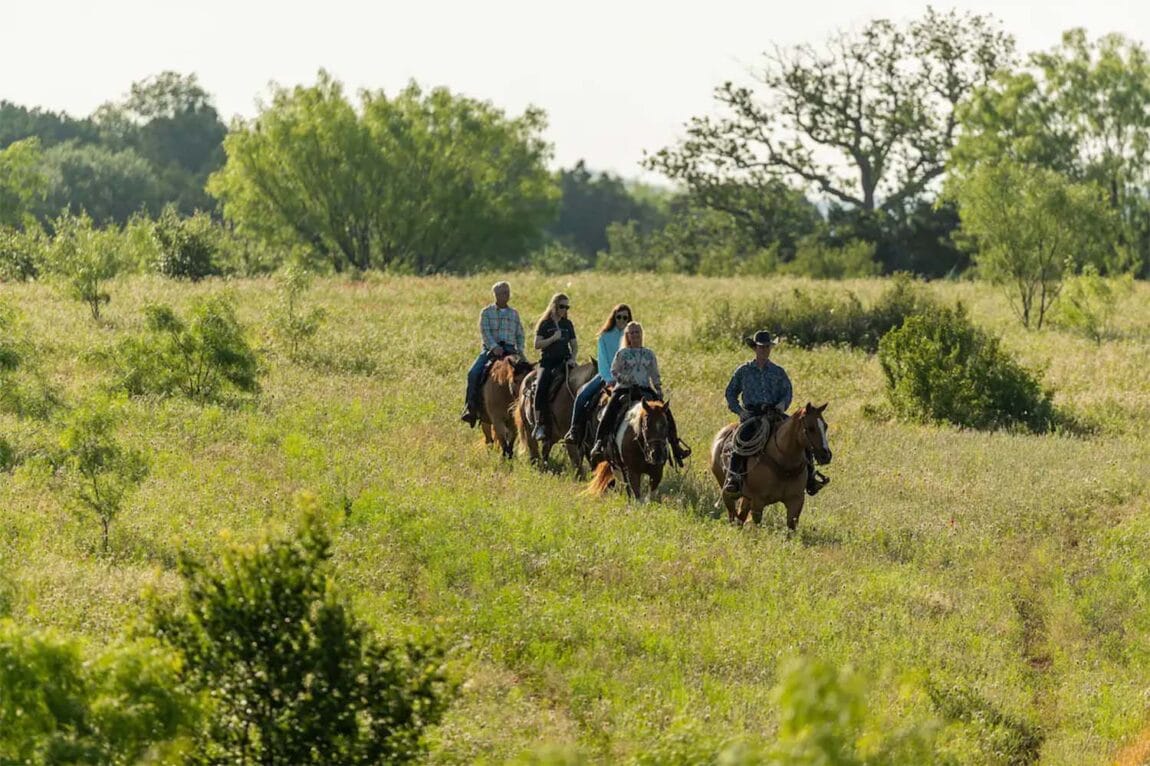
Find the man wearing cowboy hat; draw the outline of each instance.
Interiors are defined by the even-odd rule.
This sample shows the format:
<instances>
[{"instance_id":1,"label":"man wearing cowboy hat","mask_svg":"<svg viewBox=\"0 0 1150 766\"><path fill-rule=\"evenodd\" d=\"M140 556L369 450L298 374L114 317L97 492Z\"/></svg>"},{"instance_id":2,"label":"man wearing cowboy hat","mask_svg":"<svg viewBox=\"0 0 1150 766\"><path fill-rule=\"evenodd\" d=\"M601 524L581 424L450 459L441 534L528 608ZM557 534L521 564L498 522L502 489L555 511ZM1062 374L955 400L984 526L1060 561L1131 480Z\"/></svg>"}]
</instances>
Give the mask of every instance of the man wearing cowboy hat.
<instances>
[{"instance_id":1,"label":"man wearing cowboy hat","mask_svg":"<svg viewBox=\"0 0 1150 766\"><path fill-rule=\"evenodd\" d=\"M792 384L785 370L769 359L775 341L767 330L760 330L745 339L745 343L755 350L755 359L740 365L735 371L725 393L728 408L740 417L739 438L749 440L762 425L759 421L760 416L776 413L784 416L792 401ZM741 491L747 460L746 456L732 454L723 490L726 493L737 493Z\"/></svg>"}]
</instances>

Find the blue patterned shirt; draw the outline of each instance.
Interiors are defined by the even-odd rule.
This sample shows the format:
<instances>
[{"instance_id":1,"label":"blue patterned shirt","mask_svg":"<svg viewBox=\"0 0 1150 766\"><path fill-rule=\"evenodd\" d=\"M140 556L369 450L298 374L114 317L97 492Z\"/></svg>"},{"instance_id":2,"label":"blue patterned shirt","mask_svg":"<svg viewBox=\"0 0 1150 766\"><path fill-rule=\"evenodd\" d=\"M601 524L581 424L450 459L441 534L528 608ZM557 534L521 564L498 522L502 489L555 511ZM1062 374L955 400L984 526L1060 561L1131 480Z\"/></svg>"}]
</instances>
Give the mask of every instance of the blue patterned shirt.
<instances>
[{"instance_id":1,"label":"blue patterned shirt","mask_svg":"<svg viewBox=\"0 0 1150 766\"><path fill-rule=\"evenodd\" d=\"M480 318L480 328L483 351L489 351L499 344L513 345L517 351L523 352L525 344L525 336L518 312L509 306L501 309L493 302L482 310Z\"/></svg>"},{"instance_id":2,"label":"blue patterned shirt","mask_svg":"<svg viewBox=\"0 0 1150 766\"><path fill-rule=\"evenodd\" d=\"M793 394L791 381L782 367L768 360L767 365L762 369L753 361L746 362L738 367L726 389L725 396L729 410L741 417L746 409L758 406L775 406L785 411L790 406ZM738 402L741 394L742 405Z\"/></svg>"}]
</instances>

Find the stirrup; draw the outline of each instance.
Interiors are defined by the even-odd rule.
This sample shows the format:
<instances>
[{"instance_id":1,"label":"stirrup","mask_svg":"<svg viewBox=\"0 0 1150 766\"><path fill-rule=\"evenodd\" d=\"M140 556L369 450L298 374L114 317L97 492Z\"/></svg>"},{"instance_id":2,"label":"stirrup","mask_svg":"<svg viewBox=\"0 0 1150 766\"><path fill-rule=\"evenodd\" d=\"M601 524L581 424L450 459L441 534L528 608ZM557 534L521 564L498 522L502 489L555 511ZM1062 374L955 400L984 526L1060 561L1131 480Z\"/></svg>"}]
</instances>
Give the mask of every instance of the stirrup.
<instances>
[{"instance_id":1,"label":"stirrup","mask_svg":"<svg viewBox=\"0 0 1150 766\"><path fill-rule=\"evenodd\" d=\"M565 444L572 445L578 444L580 440L576 435L574 428L570 428L563 437L562 440Z\"/></svg>"},{"instance_id":2,"label":"stirrup","mask_svg":"<svg viewBox=\"0 0 1150 766\"><path fill-rule=\"evenodd\" d=\"M461 415L460 420L465 423L467 423L470 427L474 428L479 418L477 414L468 409Z\"/></svg>"},{"instance_id":3,"label":"stirrup","mask_svg":"<svg viewBox=\"0 0 1150 766\"><path fill-rule=\"evenodd\" d=\"M537 425L532 433L532 438L538 441L544 441L546 438L546 428L542 425Z\"/></svg>"}]
</instances>

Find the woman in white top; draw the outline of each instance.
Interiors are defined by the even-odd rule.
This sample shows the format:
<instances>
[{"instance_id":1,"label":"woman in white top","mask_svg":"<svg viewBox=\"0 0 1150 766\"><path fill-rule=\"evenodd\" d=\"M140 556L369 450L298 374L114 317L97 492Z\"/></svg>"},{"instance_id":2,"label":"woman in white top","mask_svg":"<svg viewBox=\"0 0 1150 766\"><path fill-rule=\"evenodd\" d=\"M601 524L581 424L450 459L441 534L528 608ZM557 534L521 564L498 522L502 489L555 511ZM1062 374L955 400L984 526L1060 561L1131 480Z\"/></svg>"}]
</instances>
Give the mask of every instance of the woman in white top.
<instances>
[{"instance_id":1,"label":"woman in white top","mask_svg":"<svg viewBox=\"0 0 1150 766\"><path fill-rule=\"evenodd\" d=\"M589 459L593 466L603 459L607 440L613 430L621 407L629 400L634 388L640 389L641 395L657 399L663 399L661 378L655 353L643 345L643 328L638 322L631 322L625 327L622 345L611 364L611 371L615 381L615 386L603 417L598 426L595 443ZM675 460L679 466L691 453L690 448L680 442L673 416L668 408L667 413L669 424L669 443Z\"/></svg>"}]
</instances>

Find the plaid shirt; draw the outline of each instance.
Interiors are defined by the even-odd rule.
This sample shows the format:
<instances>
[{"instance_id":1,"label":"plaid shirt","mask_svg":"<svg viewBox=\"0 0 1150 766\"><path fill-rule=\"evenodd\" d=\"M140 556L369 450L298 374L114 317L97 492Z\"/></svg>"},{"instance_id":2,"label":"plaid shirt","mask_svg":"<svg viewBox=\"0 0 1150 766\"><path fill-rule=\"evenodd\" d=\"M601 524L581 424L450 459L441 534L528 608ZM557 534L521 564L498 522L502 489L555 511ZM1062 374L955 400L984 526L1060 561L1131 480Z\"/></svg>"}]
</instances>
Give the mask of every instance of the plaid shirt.
<instances>
[{"instance_id":1,"label":"plaid shirt","mask_svg":"<svg viewBox=\"0 0 1150 766\"><path fill-rule=\"evenodd\" d=\"M479 326L483 351L489 351L497 345L513 345L516 351L523 352L525 344L525 335L518 312L510 307L500 308L493 302L481 311Z\"/></svg>"},{"instance_id":2,"label":"plaid shirt","mask_svg":"<svg viewBox=\"0 0 1150 766\"><path fill-rule=\"evenodd\" d=\"M774 406L786 410L790 406L792 398L792 384L786 372L781 366L769 361L765 368L760 368L753 360L738 366L726 390L725 395L728 407L732 412L742 417L745 409L760 406ZM740 393L742 397L742 407L739 402Z\"/></svg>"}]
</instances>

